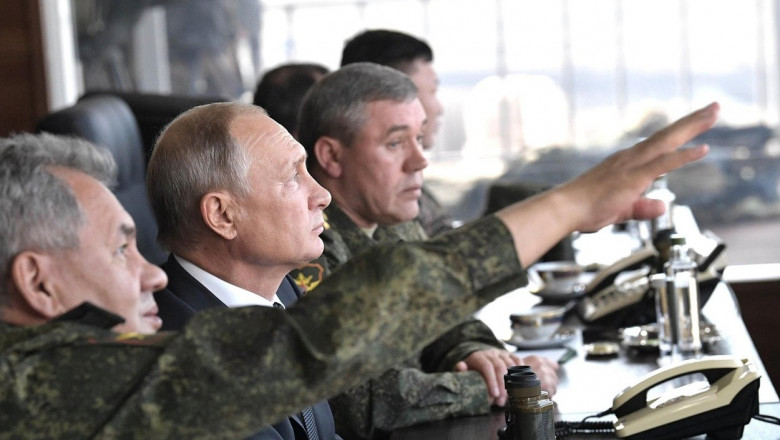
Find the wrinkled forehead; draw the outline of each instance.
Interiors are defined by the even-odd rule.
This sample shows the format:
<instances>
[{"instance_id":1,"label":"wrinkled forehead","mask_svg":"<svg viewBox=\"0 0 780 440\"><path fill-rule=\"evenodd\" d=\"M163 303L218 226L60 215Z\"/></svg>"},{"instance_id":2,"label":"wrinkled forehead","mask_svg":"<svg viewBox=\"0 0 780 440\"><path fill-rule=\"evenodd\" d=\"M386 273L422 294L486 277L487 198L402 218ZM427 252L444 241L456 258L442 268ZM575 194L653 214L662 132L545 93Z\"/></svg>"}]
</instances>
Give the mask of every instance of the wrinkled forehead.
<instances>
[{"instance_id":1,"label":"wrinkled forehead","mask_svg":"<svg viewBox=\"0 0 780 440\"><path fill-rule=\"evenodd\" d=\"M98 189L102 184L90 176L80 171L71 168L54 165L52 166L47 166L46 170L69 187L76 197L80 199L79 195L94 195L99 192Z\"/></svg>"},{"instance_id":2,"label":"wrinkled forehead","mask_svg":"<svg viewBox=\"0 0 780 440\"><path fill-rule=\"evenodd\" d=\"M231 133L238 143L247 153L253 162L267 164L269 168L276 168L294 161L298 161L301 156L305 157L305 152L303 148L285 128L266 115L259 114L244 114L236 118L231 126Z\"/></svg>"},{"instance_id":3,"label":"wrinkled forehead","mask_svg":"<svg viewBox=\"0 0 780 440\"><path fill-rule=\"evenodd\" d=\"M96 179L82 172L68 168L56 166L51 166L50 172L69 186L75 197L84 216L88 227L98 229L112 230L121 225L134 225L132 218L122 206L111 191L103 184Z\"/></svg>"},{"instance_id":4,"label":"wrinkled forehead","mask_svg":"<svg viewBox=\"0 0 780 440\"><path fill-rule=\"evenodd\" d=\"M407 99L403 100L384 99L371 101L367 103L364 111L365 122L370 123L389 126L394 126L400 123L406 124L413 123L421 123L425 118L422 102L418 96L413 96Z\"/></svg>"},{"instance_id":5,"label":"wrinkled forehead","mask_svg":"<svg viewBox=\"0 0 780 440\"><path fill-rule=\"evenodd\" d=\"M272 144L280 142L286 135L289 136L285 129L266 115L258 112L238 114L230 124L230 135L237 141L239 145L248 149L255 146Z\"/></svg>"}]
</instances>

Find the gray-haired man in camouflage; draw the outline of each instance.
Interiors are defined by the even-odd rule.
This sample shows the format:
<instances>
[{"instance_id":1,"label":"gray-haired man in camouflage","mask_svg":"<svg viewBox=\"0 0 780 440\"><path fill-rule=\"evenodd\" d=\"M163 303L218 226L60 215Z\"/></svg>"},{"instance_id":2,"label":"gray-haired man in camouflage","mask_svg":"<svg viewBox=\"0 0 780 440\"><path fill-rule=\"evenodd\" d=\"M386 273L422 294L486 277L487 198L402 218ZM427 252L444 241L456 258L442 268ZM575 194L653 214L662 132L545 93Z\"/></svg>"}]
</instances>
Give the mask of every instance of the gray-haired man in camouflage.
<instances>
[{"instance_id":1,"label":"gray-haired man in camouflage","mask_svg":"<svg viewBox=\"0 0 780 440\"><path fill-rule=\"evenodd\" d=\"M332 194L333 203L325 209L326 229L321 235L326 248L321 256L290 274L306 291L316 295L316 285L348 261L370 247L402 241L419 241L429 238L416 220L419 211L424 169L427 165L421 141L428 121L416 87L408 76L392 68L372 63L354 63L327 75L311 88L301 107L299 139L308 154L308 168L313 177ZM399 361L380 376L330 399L338 432L347 440L378 438L385 432L423 422L453 417L489 413L492 404L503 406L506 399L502 378L510 365L531 365L542 381L543 388L552 396L557 386L557 362L547 358L528 356L523 359L508 351L483 322L472 318L456 326L413 357Z\"/></svg>"},{"instance_id":2,"label":"gray-haired man in camouflage","mask_svg":"<svg viewBox=\"0 0 780 440\"><path fill-rule=\"evenodd\" d=\"M134 246L134 222L99 178L110 175L96 166L103 158L84 160L78 151L91 148L72 145L62 139L22 136L0 141L0 315L0 433L2 438L51 439L96 438L184 438L233 439L248 435L309 405L342 391L380 373L392 359L404 359L480 307L522 281L521 269L574 230L591 231L627 218L647 218L661 214L661 206L640 196L656 176L705 156L704 146L681 151L677 148L714 124L718 105L711 105L686 117L642 143L614 155L571 182L426 243L378 247L346 265L318 287L318 294L306 297L285 312L266 307L222 308L199 313L181 332L144 336L132 332L150 333L161 325L151 293L167 284L163 272L143 259ZM364 270L390 260L383 271ZM305 166L295 171L308 180ZM273 158L272 148L261 151ZM380 285L385 295L375 295Z\"/></svg>"}]
</instances>

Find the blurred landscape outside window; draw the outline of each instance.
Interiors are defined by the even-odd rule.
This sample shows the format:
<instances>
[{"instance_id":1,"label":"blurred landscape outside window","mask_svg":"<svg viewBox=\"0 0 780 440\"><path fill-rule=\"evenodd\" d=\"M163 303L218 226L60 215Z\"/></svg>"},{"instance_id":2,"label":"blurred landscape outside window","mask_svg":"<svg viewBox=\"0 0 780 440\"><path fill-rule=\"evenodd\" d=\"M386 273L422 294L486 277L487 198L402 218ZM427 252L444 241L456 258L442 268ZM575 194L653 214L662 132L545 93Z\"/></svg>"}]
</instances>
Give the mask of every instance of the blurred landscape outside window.
<instances>
[{"instance_id":1,"label":"blurred landscape outside window","mask_svg":"<svg viewBox=\"0 0 780 440\"><path fill-rule=\"evenodd\" d=\"M410 33L431 44L440 81L439 96L446 110L425 177L456 218L467 221L484 213L488 187L499 181L551 186L573 177L613 151L632 144L693 109L717 100L723 106L718 126L700 138L713 148L707 159L670 174L668 183L682 204L690 205L702 229L711 229L726 242L729 264L780 262L780 147L776 131L780 101L778 90L778 0L552 0L544 2L506 0L71 0L83 91L110 90L221 96L249 101L259 74L285 62L314 62L338 69L343 42L363 29L384 28Z\"/></svg>"}]
</instances>

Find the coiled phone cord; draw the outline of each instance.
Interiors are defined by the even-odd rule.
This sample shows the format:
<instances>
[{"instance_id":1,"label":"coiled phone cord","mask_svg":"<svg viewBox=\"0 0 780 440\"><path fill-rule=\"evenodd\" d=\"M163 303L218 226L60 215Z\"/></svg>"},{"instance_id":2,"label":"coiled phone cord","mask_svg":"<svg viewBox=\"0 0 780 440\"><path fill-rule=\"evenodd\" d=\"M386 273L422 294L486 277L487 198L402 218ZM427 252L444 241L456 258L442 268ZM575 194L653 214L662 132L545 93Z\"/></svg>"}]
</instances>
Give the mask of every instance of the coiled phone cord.
<instances>
[{"instance_id":1,"label":"coiled phone cord","mask_svg":"<svg viewBox=\"0 0 780 440\"><path fill-rule=\"evenodd\" d=\"M574 435L601 434L609 434L615 432L614 424L609 421L586 421L591 418L599 418L613 413L612 408L596 414L586 417L580 421L555 421L555 432L556 438L563 438Z\"/></svg>"},{"instance_id":2,"label":"coiled phone cord","mask_svg":"<svg viewBox=\"0 0 780 440\"><path fill-rule=\"evenodd\" d=\"M614 412L610 409L600 413L586 417L580 421L555 421L555 432L556 438L563 438L575 435L600 434L609 434L615 432L614 423L607 421L592 421L588 422L587 420L593 418L599 418L613 413ZM780 418L774 416L763 414L755 414L752 418L759 421L773 424L780 425Z\"/></svg>"}]
</instances>

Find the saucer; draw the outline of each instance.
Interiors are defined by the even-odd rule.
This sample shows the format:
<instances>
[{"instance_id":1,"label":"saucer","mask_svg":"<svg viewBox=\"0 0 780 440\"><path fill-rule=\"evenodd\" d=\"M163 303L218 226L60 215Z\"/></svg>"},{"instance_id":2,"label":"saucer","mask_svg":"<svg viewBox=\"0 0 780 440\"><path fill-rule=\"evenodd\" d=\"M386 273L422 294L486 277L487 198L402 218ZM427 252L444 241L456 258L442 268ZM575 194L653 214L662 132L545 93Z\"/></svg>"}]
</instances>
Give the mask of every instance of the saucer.
<instances>
[{"instance_id":1,"label":"saucer","mask_svg":"<svg viewBox=\"0 0 780 440\"><path fill-rule=\"evenodd\" d=\"M521 350L552 348L561 347L573 341L576 337L576 330L572 328L564 326L561 326L552 337L548 339L530 340L526 340L518 335L514 335L510 338L503 341L514 346Z\"/></svg>"}]
</instances>

